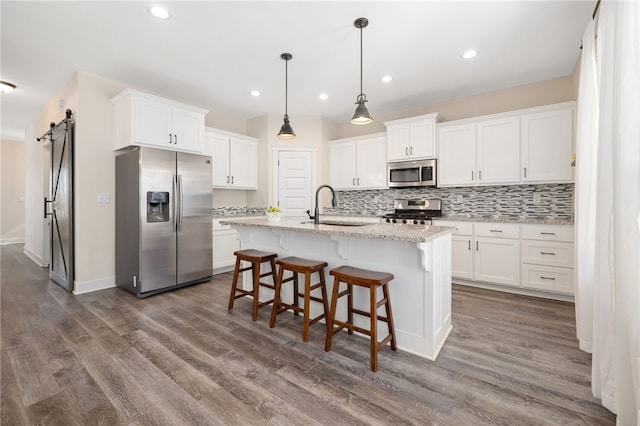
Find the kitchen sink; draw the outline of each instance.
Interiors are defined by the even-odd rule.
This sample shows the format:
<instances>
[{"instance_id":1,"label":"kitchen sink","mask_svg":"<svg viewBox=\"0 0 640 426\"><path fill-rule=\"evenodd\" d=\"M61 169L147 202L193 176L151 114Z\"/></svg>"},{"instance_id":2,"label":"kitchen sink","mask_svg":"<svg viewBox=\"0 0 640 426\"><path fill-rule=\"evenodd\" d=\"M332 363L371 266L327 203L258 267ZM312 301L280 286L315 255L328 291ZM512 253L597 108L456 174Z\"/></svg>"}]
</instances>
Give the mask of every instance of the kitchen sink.
<instances>
[{"instance_id":1,"label":"kitchen sink","mask_svg":"<svg viewBox=\"0 0 640 426\"><path fill-rule=\"evenodd\" d=\"M321 220L320 223L321 225L342 226L353 227L371 225L375 223L361 222L342 221L336 220ZM303 221L302 224L314 224L314 221Z\"/></svg>"}]
</instances>

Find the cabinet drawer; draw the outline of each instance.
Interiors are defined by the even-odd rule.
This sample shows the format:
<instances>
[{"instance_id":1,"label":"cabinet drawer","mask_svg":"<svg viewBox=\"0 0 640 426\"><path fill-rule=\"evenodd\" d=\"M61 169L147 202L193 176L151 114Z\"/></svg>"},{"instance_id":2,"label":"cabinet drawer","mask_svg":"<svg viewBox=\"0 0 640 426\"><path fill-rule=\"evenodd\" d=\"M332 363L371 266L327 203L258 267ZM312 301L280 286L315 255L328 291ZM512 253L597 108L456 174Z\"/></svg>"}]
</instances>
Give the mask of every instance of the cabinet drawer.
<instances>
[{"instance_id":1,"label":"cabinet drawer","mask_svg":"<svg viewBox=\"0 0 640 426\"><path fill-rule=\"evenodd\" d=\"M573 268L574 262L574 243L527 240L522 240L521 245L521 258L523 263L528 263L541 265L554 266Z\"/></svg>"},{"instance_id":2,"label":"cabinet drawer","mask_svg":"<svg viewBox=\"0 0 640 426\"><path fill-rule=\"evenodd\" d=\"M574 242L574 227L569 225L522 225L521 231L521 235L523 239L550 241L555 241Z\"/></svg>"},{"instance_id":3,"label":"cabinet drawer","mask_svg":"<svg viewBox=\"0 0 640 426\"><path fill-rule=\"evenodd\" d=\"M473 223L469 222L446 221L436 220L438 221L433 221L433 225L436 226L451 227L455 228L452 234L455 235L466 235L470 236L473 232Z\"/></svg>"},{"instance_id":4,"label":"cabinet drawer","mask_svg":"<svg viewBox=\"0 0 640 426\"><path fill-rule=\"evenodd\" d=\"M520 226L516 224L490 223L475 222L474 227L474 236L487 237L514 238L519 238L519 230Z\"/></svg>"},{"instance_id":5,"label":"cabinet drawer","mask_svg":"<svg viewBox=\"0 0 640 426\"><path fill-rule=\"evenodd\" d=\"M522 283L523 287L528 288L555 292L574 295L573 275L575 270L569 268L565 268L546 266L522 264Z\"/></svg>"}]
</instances>

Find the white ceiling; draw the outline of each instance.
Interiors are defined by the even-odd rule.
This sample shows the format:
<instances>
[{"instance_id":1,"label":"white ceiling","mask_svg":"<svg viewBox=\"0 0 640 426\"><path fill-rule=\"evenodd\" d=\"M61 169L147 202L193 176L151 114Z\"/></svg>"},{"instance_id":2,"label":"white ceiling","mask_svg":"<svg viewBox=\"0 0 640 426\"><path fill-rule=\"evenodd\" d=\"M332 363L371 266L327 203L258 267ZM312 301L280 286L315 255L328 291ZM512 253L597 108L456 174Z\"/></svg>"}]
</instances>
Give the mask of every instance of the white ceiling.
<instances>
[{"instance_id":1,"label":"white ceiling","mask_svg":"<svg viewBox=\"0 0 640 426\"><path fill-rule=\"evenodd\" d=\"M363 30L364 56L364 89L372 116L571 74L578 57L581 37L596 1L411 1L287 1L164 2L173 18L161 22L147 13L148 2L137 1L105 2L15 2L1 1L1 79L19 86L13 93L1 95L2 137L20 133L76 71L91 73L196 106L249 118L269 113L284 114L284 62L280 58L281 52L292 52L293 58L289 63L289 114L295 130L295 115L322 115L338 122L349 121L359 89L359 31L352 23L357 17L369 18L369 26ZM478 57L468 61L461 60L460 54L471 47L479 51ZM253 88L263 92L259 99L248 95ZM394 79L386 85L379 80L386 73ZM317 98L322 91L330 96L324 102Z\"/></svg>"}]
</instances>

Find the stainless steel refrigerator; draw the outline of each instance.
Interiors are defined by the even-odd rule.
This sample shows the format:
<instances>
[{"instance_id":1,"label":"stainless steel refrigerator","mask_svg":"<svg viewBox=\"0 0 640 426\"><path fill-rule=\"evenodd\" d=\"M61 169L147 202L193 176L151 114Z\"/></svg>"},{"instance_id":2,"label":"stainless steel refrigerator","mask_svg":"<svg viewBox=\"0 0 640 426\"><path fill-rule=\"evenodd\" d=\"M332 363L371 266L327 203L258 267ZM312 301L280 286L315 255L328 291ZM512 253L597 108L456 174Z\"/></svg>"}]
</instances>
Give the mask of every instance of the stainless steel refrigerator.
<instances>
[{"instance_id":1,"label":"stainless steel refrigerator","mask_svg":"<svg viewBox=\"0 0 640 426\"><path fill-rule=\"evenodd\" d=\"M212 275L212 224L211 157L157 149L137 147L116 156L116 284L142 298L187 285L208 281Z\"/></svg>"}]
</instances>

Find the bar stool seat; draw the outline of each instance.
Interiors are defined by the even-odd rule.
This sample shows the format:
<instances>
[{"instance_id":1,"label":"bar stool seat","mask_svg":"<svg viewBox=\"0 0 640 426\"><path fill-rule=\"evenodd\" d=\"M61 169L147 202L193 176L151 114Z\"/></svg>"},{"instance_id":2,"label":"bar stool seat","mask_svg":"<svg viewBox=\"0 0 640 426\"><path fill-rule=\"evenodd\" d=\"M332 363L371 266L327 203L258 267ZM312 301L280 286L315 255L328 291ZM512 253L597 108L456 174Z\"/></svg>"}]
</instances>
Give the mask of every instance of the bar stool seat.
<instances>
[{"instance_id":1,"label":"bar stool seat","mask_svg":"<svg viewBox=\"0 0 640 426\"><path fill-rule=\"evenodd\" d=\"M328 266L327 262L307 259L292 256L279 259L276 262L278 269L274 299L270 323L271 328L275 327L276 316L284 311L292 310L296 316L301 312L303 313L303 342L309 341L309 330L310 326L326 317L328 312L328 301L324 273L324 268ZM282 284L293 281L293 303L289 304L281 302L281 292ZM310 316L310 302L312 301L323 304L323 313L311 319ZM299 293L298 282L298 274L304 274L305 278L304 283L304 291ZM313 285L311 282L311 274L318 273L319 277L319 281ZM312 296L311 292L318 289L321 291L320 297ZM290 277L283 279L284 271L289 271L294 274ZM299 307L299 297L303 297L303 307Z\"/></svg>"},{"instance_id":2,"label":"bar stool seat","mask_svg":"<svg viewBox=\"0 0 640 426\"><path fill-rule=\"evenodd\" d=\"M259 290L261 286L275 290L276 269L274 260L277 258L277 254L253 249L246 249L233 252L236 257L236 262L232 282L231 292L229 301L228 310L232 312L235 299L250 295L253 299L252 314L253 321L257 321L258 309L272 303L273 299L262 302L259 301ZM248 270L252 270L252 290L248 290L237 288L238 278L240 273ZM261 274L261 263L269 262L271 267L270 271ZM261 279L268 276L272 276L273 283L263 282ZM250 266L243 268L240 267L242 261L249 262Z\"/></svg>"},{"instance_id":3,"label":"bar stool seat","mask_svg":"<svg viewBox=\"0 0 640 426\"><path fill-rule=\"evenodd\" d=\"M341 266L331 270L330 275L334 276L334 281L331 302L331 306L327 322L327 333L325 345L325 351L331 351L333 333L346 328L351 336L354 330L371 337L371 371L377 371L377 354L387 343L391 342L391 349L395 351L397 347L390 298L387 284L394 278L393 274L362 269L350 266ZM353 307L353 285L369 288L370 311L367 312ZM347 322L335 319L337 300L346 295L347 297ZM378 342L377 331L377 324L378 320L386 322L390 333L382 341ZM370 317L370 326L369 330L354 325L353 314ZM377 300L377 287L382 287L383 299ZM386 316L379 316L377 310L384 305ZM339 289L341 283L345 283L348 287L340 293ZM334 328L334 324L339 326Z\"/></svg>"}]
</instances>

